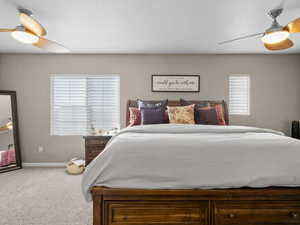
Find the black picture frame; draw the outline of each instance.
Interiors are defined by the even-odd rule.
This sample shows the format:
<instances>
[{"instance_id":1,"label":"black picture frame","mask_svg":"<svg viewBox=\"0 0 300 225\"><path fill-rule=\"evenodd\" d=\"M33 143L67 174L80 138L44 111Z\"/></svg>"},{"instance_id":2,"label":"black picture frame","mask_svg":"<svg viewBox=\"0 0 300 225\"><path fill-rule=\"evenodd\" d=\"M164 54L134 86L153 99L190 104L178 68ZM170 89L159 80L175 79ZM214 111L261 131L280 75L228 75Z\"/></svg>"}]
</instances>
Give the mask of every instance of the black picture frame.
<instances>
[{"instance_id":1,"label":"black picture frame","mask_svg":"<svg viewBox=\"0 0 300 225\"><path fill-rule=\"evenodd\" d=\"M22 167L21 152L20 147L19 130L18 119L17 100L16 91L0 90L0 95L6 95L10 96L11 100L11 105L12 115L13 131L14 145L16 160L16 165L11 166L3 167L0 168L0 173L5 172L12 171L17 169L21 169Z\"/></svg>"},{"instance_id":2,"label":"black picture frame","mask_svg":"<svg viewBox=\"0 0 300 225\"><path fill-rule=\"evenodd\" d=\"M152 92L172 92L189 93L193 93L200 92L200 75L187 75L169 74L164 75L162 74L153 74L151 78L151 88ZM192 77L197 78L196 84L197 86L198 87L194 90L161 90L157 90L154 86L154 78L157 77L161 77L172 78L172 77L175 78Z\"/></svg>"}]
</instances>

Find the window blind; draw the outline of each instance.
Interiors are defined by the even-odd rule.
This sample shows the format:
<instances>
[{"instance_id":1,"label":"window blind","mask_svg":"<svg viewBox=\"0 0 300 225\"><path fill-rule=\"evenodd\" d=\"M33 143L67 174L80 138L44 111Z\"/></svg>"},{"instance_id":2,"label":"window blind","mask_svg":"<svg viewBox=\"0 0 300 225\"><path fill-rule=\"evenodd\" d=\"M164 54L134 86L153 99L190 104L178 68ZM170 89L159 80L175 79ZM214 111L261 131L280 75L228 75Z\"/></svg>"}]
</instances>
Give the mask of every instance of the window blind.
<instances>
[{"instance_id":1,"label":"window blind","mask_svg":"<svg viewBox=\"0 0 300 225\"><path fill-rule=\"evenodd\" d=\"M229 113L233 115L250 115L250 79L249 75L231 75L229 78Z\"/></svg>"},{"instance_id":2,"label":"window blind","mask_svg":"<svg viewBox=\"0 0 300 225\"><path fill-rule=\"evenodd\" d=\"M106 130L120 127L120 115L119 98L120 80L118 75L100 75L88 76L78 75L74 76L68 75L51 76L51 135L88 135L93 127L96 129Z\"/></svg>"}]
</instances>

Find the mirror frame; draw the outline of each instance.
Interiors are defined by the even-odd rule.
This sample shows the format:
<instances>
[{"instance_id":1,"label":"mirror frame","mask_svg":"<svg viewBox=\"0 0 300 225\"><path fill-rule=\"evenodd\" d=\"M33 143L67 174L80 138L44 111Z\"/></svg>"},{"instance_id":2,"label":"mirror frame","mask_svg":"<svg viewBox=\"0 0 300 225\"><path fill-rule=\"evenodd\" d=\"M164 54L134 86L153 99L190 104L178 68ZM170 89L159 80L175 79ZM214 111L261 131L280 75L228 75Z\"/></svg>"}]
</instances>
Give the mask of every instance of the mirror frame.
<instances>
[{"instance_id":1,"label":"mirror frame","mask_svg":"<svg viewBox=\"0 0 300 225\"><path fill-rule=\"evenodd\" d=\"M15 152L16 160L16 166L12 166L5 168L0 168L0 173L4 172L13 171L11 170L21 169L22 167L21 154L19 138L19 130L18 119L17 102L16 91L0 90L0 95L5 95L10 96L11 100L11 105L13 129L14 143Z\"/></svg>"}]
</instances>

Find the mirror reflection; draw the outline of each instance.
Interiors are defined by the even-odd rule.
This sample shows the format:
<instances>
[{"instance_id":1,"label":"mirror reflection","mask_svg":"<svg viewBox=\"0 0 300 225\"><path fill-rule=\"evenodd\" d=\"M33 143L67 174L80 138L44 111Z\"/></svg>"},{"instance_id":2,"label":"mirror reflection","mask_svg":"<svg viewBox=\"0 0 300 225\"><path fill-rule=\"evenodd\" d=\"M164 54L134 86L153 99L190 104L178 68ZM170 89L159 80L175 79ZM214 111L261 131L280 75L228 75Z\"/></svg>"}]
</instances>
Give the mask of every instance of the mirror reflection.
<instances>
[{"instance_id":1,"label":"mirror reflection","mask_svg":"<svg viewBox=\"0 0 300 225\"><path fill-rule=\"evenodd\" d=\"M9 95L0 95L0 168L15 167L16 165L16 156L14 139L13 130L12 111L11 100L11 96Z\"/></svg>"}]
</instances>

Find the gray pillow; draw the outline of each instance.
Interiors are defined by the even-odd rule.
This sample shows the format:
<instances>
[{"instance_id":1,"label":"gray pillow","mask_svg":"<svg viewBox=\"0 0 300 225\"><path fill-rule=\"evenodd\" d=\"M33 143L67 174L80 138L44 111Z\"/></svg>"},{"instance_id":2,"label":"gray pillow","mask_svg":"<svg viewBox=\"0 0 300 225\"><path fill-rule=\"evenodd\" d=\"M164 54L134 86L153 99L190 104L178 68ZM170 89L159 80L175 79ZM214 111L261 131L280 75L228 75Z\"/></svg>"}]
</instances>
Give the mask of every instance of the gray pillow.
<instances>
[{"instance_id":1,"label":"gray pillow","mask_svg":"<svg viewBox=\"0 0 300 225\"><path fill-rule=\"evenodd\" d=\"M165 123L165 109L162 107L153 107L151 108L140 108L141 114L141 125L150 124L161 124Z\"/></svg>"},{"instance_id":2,"label":"gray pillow","mask_svg":"<svg viewBox=\"0 0 300 225\"><path fill-rule=\"evenodd\" d=\"M168 103L168 99L160 101L146 101L138 99L137 101L138 105L138 107L139 109L144 108L152 108L163 107L163 109L166 109Z\"/></svg>"}]
</instances>

